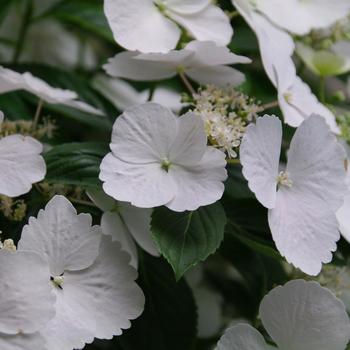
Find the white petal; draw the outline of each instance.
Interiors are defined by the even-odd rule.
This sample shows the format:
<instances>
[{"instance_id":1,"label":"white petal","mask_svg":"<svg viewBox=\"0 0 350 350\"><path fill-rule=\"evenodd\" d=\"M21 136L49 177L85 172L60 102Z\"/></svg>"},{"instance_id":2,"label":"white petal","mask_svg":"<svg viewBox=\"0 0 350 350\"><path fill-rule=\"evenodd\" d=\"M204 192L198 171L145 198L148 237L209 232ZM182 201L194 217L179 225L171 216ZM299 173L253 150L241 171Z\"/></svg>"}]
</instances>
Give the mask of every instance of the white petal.
<instances>
[{"instance_id":1,"label":"white petal","mask_svg":"<svg viewBox=\"0 0 350 350\"><path fill-rule=\"evenodd\" d=\"M49 344L48 348L55 350L66 350L83 347L84 343L92 341L93 337L103 339L110 339L115 335L120 335L123 329L128 329L131 325L130 321L136 318L142 313L144 306L144 295L135 282L137 271L129 265L129 256L120 250L120 244L116 242L112 243L110 238L103 236L101 243L99 256L95 263L87 269L80 271L66 273L62 290L57 289L57 296L58 300L57 307L60 311L54 320L49 323L46 329L42 332ZM59 346L54 344L59 342L63 343Z\"/></svg>"},{"instance_id":2,"label":"white petal","mask_svg":"<svg viewBox=\"0 0 350 350\"><path fill-rule=\"evenodd\" d=\"M222 46L226 46L230 43L233 33L229 18L219 7L213 5L209 5L200 12L192 14L181 14L168 10L167 12L168 16L180 24L196 39L202 41L212 41Z\"/></svg>"},{"instance_id":3,"label":"white petal","mask_svg":"<svg viewBox=\"0 0 350 350\"><path fill-rule=\"evenodd\" d=\"M104 113L82 101L77 100L78 96L75 92L58 88L54 88L41 79L34 77L31 73L27 72L20 74L9 69L6 69L0 66L0 93L2 93L19 90L25 90L35 95L40 99L50 104L59 104L64 105L81 110L85 112L100 115L104 115Z\"/></svg>"},{"instance_id":4,"label":"white petal","mask_svg":"<svg viewBox=\"0 0 350 350\"><path fill-rule=\"evenodd\" d=\"M252 124L249 125L243 138L240 148L240 160L243 167L243 174L248 181L249 188L254 192L257 198L265 207L270 208L275 207L277 181L280 152L282 141L282 126L280 121L277 117L264 115L266 116L257 119L256 125Z\"/></svg>"},{"instance_id":5,"label":"white petal","mask_svg":"<svg viewBox=\"0 0 350 350\"><path fill-rule=\"evenodd\" d=\"M111 58L108 61L103 67L107 74L114 77L123 78L138 81L145 81L160 80L172 77L176 75L176 68L184 59L192 53L181 51L176 53L172 52L165 54L147 54L141 55L137 52L122 52Z\"/></svg>"},{"instance_id":6,"label":"white petal","mask_svg":"<svg viewBox=\"0 0 350 350\"><path fill-rule=\"evenodd\" d=\"M244 0L231 0L237 9L244 18L255 33L257 37L259 45L262 61L266 72L269 78L276 88L280 90L284 90L289 87L295 78L295 66L291 58L293 54L295 46L292 37L287 33L271 24L267 19L256 12L250 3Z\"/></svg>"},{"instance_id":7,"label":"white petal","mask_svg":"<svg viewBox=\"0 0 350 350\"><path fill-rule=\"evenodd\" d=\"M35 253L26 251L11 252L4 249L0 251L0 278L2 282L0 285L0 331L9 335L14 335L18 333L31 333L35 332L45 325L54 315L54 307L55 299L49 284L50 275L47 263L42 257Z\"/></svg>"},{"instance_id":8,"label":"white petal","mask_svg":"<svg viewBox=\"0 0 350 350\"><path fill-rule=\"evenodd\" d=\"M128 83L120 79L114 78L110 78L104 75L100 74L94 78L92 85L98 91L105 97L119 110L124 110L135 105L141 104L146 102L150 93L147 90L140 92L135 89Z\"/></svg>"},{"instance_id":9,"label":"white petal","mask_svg":"<svg viewBox=\"0 0 350 350\"><path fill-rule=\"evenodd\" d=\"M30 191L32 184L40 181L44 179L46 172L46 167L44 159L40 155L43 149L42 144L31 137L19 135L12 135L2 138L0 141L0 166L2 170L0 177L0 193L11 197L15 197L26 193Z\"/></svg>"},{"instance_id":10,"label":"white petal","mask_svg":"<svg viewBox=\"0 0 350 350\"><path fill-rule=\"evenodd\" d=\"M99 226L91 226L92 222L91 214L79 214L78 216L74 207L65 197L56 195L46 206L44 210L40 210L37 218L31 217L28 225L24 226L21 239L19 242L19 249L34 251L42 255L48 260L52 277L59 276L64 272L68 270L78 270L90 266L94 261L98 254L98 247L101 236Z\"/></svg>"},{"instance_id":11,"label":"white petal","mask_svg":"<svg viewBox=\"0 0 350 350\"><path fill-rule=\"evenodd\" d=\"M131 255L132 261L131 265L136 268L138 259L136 246L132 238L146 251L150 254L155 256L159 256L158 250L151 236L150 226L152 210L135 207L126 202L117 202L111 197L106 195L103 191L93 190L89 190L87 193L90 198L100 209L106 212L102 217L101 222L101 228L103 233L111 236L112 240L116 240L120 242L123 250L127 251Z\"/></svg>"},{"instance_id":12,"label":"white petal","mask_svg":"<svg viewBox=\"0 0 350 350\"><path fill-rule=\"evenodd\" d=\"M173 11L184 14L190 14L197 13L201 11L210 4L210 0L191 0L190 2L187 0L166 0L165 5L165 6Z\"/></svg>"},{"instance_id":13,"label":"white petal","mask_svg":"<svg viewBox=\"0 0 350 350\"><path fill-rule=\"evenodd\" d=\"M287 169L293 182L293 187L302 193L306 196L310 193L324 201L327 205L335 211L340 208L343 202L343 197L347 190L346 183L346 173L344 163L346 156L344 149L338 141L322 117L316 115L312 115L303 122L296 132L292 140L288 154L288 160Z\"/></svg>"},{"instance_id":14,"label":"white petal","mask_svg":"<svg viewBox=\"0 0 350 350\"><path fill-rule=\"evenodd\" d=\"M186 45L185 50L195 52L194 56L191 60L193 66L199 65L200 66L207 66L226 65L242 63L251 63L250 59L244 56L237 55L230 51L227 47L223 46L219 46L215 43L210 41L198 41L194 40L196 41L192 41Z\"/></svg>"},{"instance_id":15,"label":"white petal","mask_svg":"<svg viewBox=\"0 0 350 350\"><path fill-rule=\"evenodd\" d=\"M133 163L144 164L150 162L161 161L168 157L170 148L176 136L178 127L175 115L168 109L160 105L153 103L147 103L142 105L132 107L126 110L116 121L113 127L112 142L110 146L114 155L122 160Z\"/></svg>"},{"instance_id":16,"label":"white petal","mask_svg":"<svg viewBox=\"0 0 350 350\"><path fill-rule=\"evenodd\" d=\"M104 11L117 43L129 50L138 50L142 52L166 52L175 48L180 36L180 29L171 21L161 14L152 0L106 0L104 3Z\"/></svg>"},{"instance_id":17,"label":"white petal","mask_svg":"<svg viewBox=\"0 0 350 350\"><path fill-rule=\"evenodd\" d=\"M190 165L198 163L202 159L207 147L207 136L205 132L203 120L200 116L192 112L188 112L177 119L178 128L176 137L170 149L168 158L170 162L179 165Z\"/></svg>"},{"instance_id":18,"label":"white petal","mask_svg":"<svg viewBox=\"0 0 350 350\"><path fill-rule=\"evenodd\" d=\"M203 338L209 338L217 335L221 328L224 322L223 309L223 302L221 294L210 289L204 286L193 289L193 295L194 295L197 307L198 319L198 337Z\"/></svg>"},{"instance_id":19,"label":"white petal","mask_svg":"<svg viewBox=\"0 0 350 350\"><path fill-rule=\"evenodd\" d=\"M153 95L152 102L160 104L168 108L175 113L179 113L181 110L186 104L181 101L182 99L181 94L171 89L164 87L159 87L154 91Z\"/></svg>"},{"instance_id":20,"label":"white petal","mask_svg":"<svg viewBox=\"0 0 350 350\"><path fill-rule=\"evenodd\" d=\"M350 194L348 193L345 198L344 203L340 209L336 213L339 224L339 229L343 237L350 243Z\"/></svg>"},{"instance_id":21,"label":"white petal","mask_svg":"<svg viewBox=\"0 0 350 350\"><path fill-rule=\"evenodd\" d=\"M318 197L309 193L305 193L293 184L291 188L282 188L278 190L275 208L269 210L268 216L270 229L278 250L285 259L309 275L316 275L321 271L322 263L329 263L332 259L332 254L336 249L336 243L340 237L338 229L338 224L334 213L327 204Z\"/></svg>"},{"instance_id":22,"label":"white petal","mask_svg":"<svg viewBox=\"0 0 350 350\"><path fill-rule=\"evenodd\" d=\"M107 212L102 215L101 222L101 227L103 234L111 236L112 241L118 241L121 245L122 250L126 252L130 255L130 265L136 269L138 268L138 254L136 245L131 235L123 221L121 215L115 212Z\"/></svg>"},{"instance_id":23,"label":"white petal","mask_svg":"<svg viewBox=\"0 0 350 350\"><path fill-rule=\"evenodd\" d=\"M295 280L289 282L282 287L278 287L272 290L263 300L260 307L260 316L264 326L274 340L278 345L280 349L297 350L344 350L350 337L350 323L343 303L332 294L328 289L322 288L317 282L307 282L303 280Z\"/></svg>"},{"instance_id":24,"label":"white petal","mask_svg":"<svg viewBox=\"0 0 350 350\"><path fill-rule=\"evenodd\" d=\"M165 205L170 209L179 212L187 210L195 210L199 207L211 204L217 201L222 197L224 189L223 181L225 181L227 177L227 173L225 168L226 162L224 153L211 147L208 147L202 159L199 163L190 166L182 166L174 165L169 168L169 173L177 184L177 190L176 197Z\"/></svg>"},{"instance_id":25,"label":"white petal","mask_svg":"<svg viewBox=\"0 0 350 350\"><path fill-rule=\"evenodd\" d=\"M176 190L176 186L173 180L166 171L162 169L160 163L138 164L127 163L120 160L110 152L103 160L100 167L100 178L104 183L103 188L106 193L117 200L129 202L135 206L143 208L150 208L163 205L171 200L175 196Z\"/></svg>"},{"instance_id":26,"label":"white petal","mask_svg":"<svg viewBox=\"0 0 350 350\"><path fill-rule=\"evenodd\" d=\"M47 350L46 344L44 339L39 333L27 334L8 335L6 334L0 333L0 348L6 350Z\"/></svg>"},{"instance_id":27,"label":"white petal","mask_svg":"<svg viewBox=\"0 0 350 350\"><path fill-rule=\"evenodd\" d=\"M138 208L131 205L127 203L120 202L119 205L120 214L123 219L128 230L139 246L150 254L154 256L160 256L159 252L152 238L150 229L151 219L152 210L148 209Z\"/></svg>"},{"instance_id":28,"label":"white petal","mask_svg":"<svg viewBox=\"0 0 350 350\"><path fill-rule=\"evenodd\" d=\"M333 132L338 133L340 132L334 114L326 107L318 101L316 97L311 91L310 87L297 76L292 85L286 91L280 90L278 95L279 103L281 109L286 123L294 127L298 127L302 122L312 114L317 114L323 117L331 128Z\"/></svg>"},{"instance_id":29,"label":"white petal","mask_svg":"<svg viewBox=\"0 0 350 350\"><path fill-rule=\"evenodd\" d=\"M258 9L262 12L272 21L277 25L295 34L304 35L308 33L311 29L326 28L338 20L345 17L350 10L350 3L346 0L334 0L331 2L324 0L303 1L297 0L257 0L256 3Z\"/></svg>"},{"instance_id":30,"label":"white petal","mask_svg":"<svg viewBox=\"0 0 350 350\"><path fill-rule=\"evenodd\" d=\"M247 324L240 324L226 330L224 334L219 341L217 346L214 350L266 350L266 344L264 339L262 335L254 328Z\"/></svg>"},{"instance_id":31,"label":"white petal","mask_svg":"<svg viewBox=\"0 0 350 350\"><path fill-rule=\"evenodd\" d=\"M226 66L219 66L215 67L205 66L207 67L199 68L187 69L186 74L193 80L202 85L212 84L220 87L237 86L244 82L245 78L244 74L233 68Z\"/></svg>"}]
</instances>

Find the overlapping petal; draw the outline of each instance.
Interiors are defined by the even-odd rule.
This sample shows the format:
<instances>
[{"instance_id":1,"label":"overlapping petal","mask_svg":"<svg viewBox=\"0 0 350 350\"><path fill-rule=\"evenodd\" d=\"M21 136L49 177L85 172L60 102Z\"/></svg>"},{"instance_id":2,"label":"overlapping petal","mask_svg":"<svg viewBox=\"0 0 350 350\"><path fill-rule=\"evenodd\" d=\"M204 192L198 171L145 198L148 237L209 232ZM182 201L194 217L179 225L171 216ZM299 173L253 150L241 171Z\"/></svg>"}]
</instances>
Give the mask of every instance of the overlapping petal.
<instances>
[{"instance_id":1,"label":"overlapping petal","mask_svg":"<svg viewBox=\"0 0 350 350\"><path fill-rule=\"evenodd\" d=\"M56 195L46 206L45 209L40 211L37 218L31 217L28 225L24 226L21 239L18 244L19 250L28 250L36 252L47 260L50 267L51 277L59 276L69 270L71 271L80 270L89 266L94 262L98 255L98 248L101 237L100 227L92 226L92 219L90 214L79 214L78 216L74 207L65 197Z\"/></svg>"},{"instance_id":2,"label":"overlapping petal","mask_svg":"<svg viewBox=\"0 0 350 350\"><path fill-rule=\"evenodd\" d=\"M43 150L42 144L31 137L19 135L11 135L0 139L0 166L2 170L0 177L0 193L11 197L15 197L29 192L33 184L38 182L44 179L46 172L46 167L44 159L40 154Z\"/></svg>"}]
</instances>

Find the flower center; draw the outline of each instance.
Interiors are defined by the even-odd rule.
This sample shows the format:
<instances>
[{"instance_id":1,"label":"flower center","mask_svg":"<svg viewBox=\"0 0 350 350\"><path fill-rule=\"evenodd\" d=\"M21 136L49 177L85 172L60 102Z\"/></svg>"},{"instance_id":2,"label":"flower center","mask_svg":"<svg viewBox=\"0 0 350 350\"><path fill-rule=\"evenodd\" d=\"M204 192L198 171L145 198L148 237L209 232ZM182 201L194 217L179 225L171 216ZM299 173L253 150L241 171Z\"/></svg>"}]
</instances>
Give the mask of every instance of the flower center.
<instances>
[{"instance_id":1,"label":"flower center","mask_svg":"<svg viewBox=\"0 0 350 350\"><path fill-rule=\"evenodd\" d=\"M288 172L282 171L278 174L277 181L278 185L280 185L288 187L292 187L293 183L293 182L290 178L290 174Z\"/></svg>"},{"instance_id":2,"label":"flower center","mask_svg":"<svg viewBox=\"0 0 350 350\"><path fill-rule=\"evenodd\" d=\"M160 11L160 12L165 13L167 9L166 2L165 0L155 0L155 2L154 2L156 6Z\"/></svg>"},{"instance_id":3,"label":"flower center","mask_svg":"<svg viewBox=\"0 0 350 350\"><path fill-rule=\"evenodd\" d=\"M55 286L60 289L63 289L62 284L63 286L64 280L64 276L63 275L59 276L51 277L50 279Z\"/></svg>"},{"instance_id":4,"label":"flower center","mask_svg":"<svg viewBox=\"0 0 350 350\"><path fill-rule=\"evenodd\" d=\"M287 92L283 94L283 96L285 100L287 103L291 103L292 101L293 96L292 93L288 92Z\"/></svg>"},{"instance_id":5,"label":"flower center","mask_svg":"<svg viewBox=\"0 0 350 350\"><path fill-rule=\"evenodd\" d=\"M2 243L1 241L0 244L0 248L3 249L14 252L16 251L16 247L13 240L12 239L8 239L6 240Z\"/></svg>"},{"instance_id":6,"label":"flower center","mask_svg":"<svg viewBox=\"0 0 350 350\"><path fill-rule=\"evenodd\" d=\"M167 172L168 172L171 165L171 162L166 158L164 159L163 160L161 164L161 168Z\"/></svg>"}]
</instances>

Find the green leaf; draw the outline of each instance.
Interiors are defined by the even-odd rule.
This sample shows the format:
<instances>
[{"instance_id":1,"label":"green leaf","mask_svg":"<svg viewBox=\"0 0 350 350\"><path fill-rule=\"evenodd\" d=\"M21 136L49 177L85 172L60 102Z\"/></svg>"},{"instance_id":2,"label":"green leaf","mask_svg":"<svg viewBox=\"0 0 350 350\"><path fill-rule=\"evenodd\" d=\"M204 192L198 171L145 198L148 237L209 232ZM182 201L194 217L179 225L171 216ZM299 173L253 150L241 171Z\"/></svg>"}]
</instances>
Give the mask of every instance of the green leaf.
<instances>
[{"instance_id":1,"label":"green leaf","mask_svg":"<svg viewBox=\"0 0 350 350\"><path fill-rule=\"evenodd\" d=\"M71 143L67 144L63 144L55 147L44 155L47 166L47 174L45 180L51 183L59 183L69 185L76 185L84 187L96 187L100 186L100 182L98 178L100 170L99 169L102 159L109 151L108 145L101 143Z\"/></svg>"},{"instance_id":2,"label":"green leaf","mask_svg":"<svg viewBox=\"0 0 350 350\"><path fill-rule=\"evenodd\" d=\"M54 17L68 24L73 25L81 29L86 33L86 31L99 36L108 41L114 43L113 36L103 11L103 1L97 0L67 0L63 1L53 8L49 15Z\"/></svg>"},{"instance_id":3,"label":"green leaf","mask_svg":"<svg viewBox=\"0 0 350 350\"><path fill-rule=\"evenodd\" d=\"M189 350L193 349L196 335L196 306L190 289L184 279L177 283L169 266L164 260L151 257L145 253L140 256L140 266L139 270L140 276L138 282L144 293L146 298L145 309L143 313L122 336L116 337L111 341L97 341L92 345L86 347L86 350L103 350L107 349L120 350L138 350L142 349L159 350Z\"/></svg>"},{"instance_id":4,"label":"green leaf","mask_svg":"<svg viewBox=\"0 0 350 350\"><path fill-rule=\"evenodd\" d=\"M223 239L226 220L225 213L220 203L218 202L209 206L202 207L195 211L178 213L170 210L164 207L158 208L153 212L151 224L153 235L159 249L163 255L169 262L173 268L177 280L179 280L186 271L200 261L204 261L208 256L216 251Z\"/></svg>"}]
</instances>

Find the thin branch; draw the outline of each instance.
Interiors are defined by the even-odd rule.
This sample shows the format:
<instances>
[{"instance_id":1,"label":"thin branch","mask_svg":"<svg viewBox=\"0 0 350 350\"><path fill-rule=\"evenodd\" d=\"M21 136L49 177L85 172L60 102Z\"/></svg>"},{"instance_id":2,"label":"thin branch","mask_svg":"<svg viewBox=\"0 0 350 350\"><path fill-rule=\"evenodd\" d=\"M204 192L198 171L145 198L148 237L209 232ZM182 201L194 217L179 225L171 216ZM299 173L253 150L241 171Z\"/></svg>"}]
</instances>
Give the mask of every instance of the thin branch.
<instances>
[{"instance_id":1,"label":"thin branch","mask_svg":"<svg viewBox=\"0 0 350 350\"><path fill-rule=\"evenodd\" d=\"M34 130L36 130L41 114L44 102L42 99L39 99L36 110L32 126L33 131Z\"/></svg>"},{"instance_id":2,"label":"thin branch","mask_svg":"<svg viewBox=\"0 0 350 350\"><path fill-rule=\"evenodd\" d=\"M182 81L189 92L193 95L196 93L195 90L192 85L183 72L180 72L178 73Z\"/></svg>"},{"instance_id":3,"label":"thin branch","mask_svg":"<svg viewBox=\"0 0 350 350\"><path fill-rule=\"evenodd\" d=\"M279 103L277 99L276 101L273 101L269 103L263 105L262 104L258 110L258 112L262 112L268 109L275 108L273 107L278 107Z\"/></svg>"}]
</instances>

